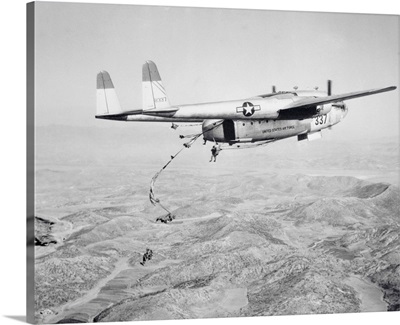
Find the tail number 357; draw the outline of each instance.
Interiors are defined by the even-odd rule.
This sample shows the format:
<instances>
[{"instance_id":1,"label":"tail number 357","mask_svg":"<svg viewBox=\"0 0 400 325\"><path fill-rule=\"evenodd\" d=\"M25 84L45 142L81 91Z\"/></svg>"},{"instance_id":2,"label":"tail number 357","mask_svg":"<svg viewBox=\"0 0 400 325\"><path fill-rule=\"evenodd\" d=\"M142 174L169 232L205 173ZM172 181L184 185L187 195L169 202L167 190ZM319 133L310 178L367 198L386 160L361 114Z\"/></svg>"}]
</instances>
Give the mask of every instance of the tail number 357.
<instances>
[{"instance_id":1,"label":"tail number 357","mask_svg":"<svg viewBox=\"0 0 400 325\"><path fill-rule=\"evenodd\" d=\"M315 119L315 125L321 125L326 123L327 119L327 115L319 115L321 116L317 116Z\"/></svg>"}]
</instances>

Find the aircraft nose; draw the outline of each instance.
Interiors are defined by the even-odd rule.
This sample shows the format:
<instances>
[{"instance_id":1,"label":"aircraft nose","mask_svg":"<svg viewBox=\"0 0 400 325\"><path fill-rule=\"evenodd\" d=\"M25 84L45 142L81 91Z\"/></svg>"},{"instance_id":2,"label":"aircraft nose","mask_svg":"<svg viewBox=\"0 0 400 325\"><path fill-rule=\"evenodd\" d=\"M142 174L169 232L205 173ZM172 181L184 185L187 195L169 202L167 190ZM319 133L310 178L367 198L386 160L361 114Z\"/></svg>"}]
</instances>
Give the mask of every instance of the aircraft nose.
<instances>
[{"instance_id":1,"label":"aircraft nose","mask_svg":"<svg viewBox=\"0 0 400 325\"><path fill-rule=\"evenodd\" d=\"M346 104L342 102L338 102L333 105L336 109L337 115L340 119L341 120L346 116L348 112L348 108Z\"/></svg>"}]
</instances>

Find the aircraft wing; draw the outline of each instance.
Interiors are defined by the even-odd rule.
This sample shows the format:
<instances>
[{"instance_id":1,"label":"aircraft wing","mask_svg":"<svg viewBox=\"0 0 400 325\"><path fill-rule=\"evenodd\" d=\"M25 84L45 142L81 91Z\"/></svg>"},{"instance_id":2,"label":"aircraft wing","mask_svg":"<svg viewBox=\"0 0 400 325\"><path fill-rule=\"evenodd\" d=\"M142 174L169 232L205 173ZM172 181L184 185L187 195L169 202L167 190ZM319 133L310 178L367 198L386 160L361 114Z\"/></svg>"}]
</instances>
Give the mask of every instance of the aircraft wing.
<instances>
[{"instance_id":1,"label":"aircraft wing","mask_svg":"<svg viewBox=\"0 0 400 325\"><path fill-rule=\"evenodd\" d=\"M350 99L367 96L389 91L394 90L398 87L392 86L388 87L363 91L348 93L339 95L335 95L323 97L314 97L302 99L297 100L281 109L280 111L291 109L291 110L296 109L304 109L330 103L333 103Z\"/></svg>"}]
</instances>

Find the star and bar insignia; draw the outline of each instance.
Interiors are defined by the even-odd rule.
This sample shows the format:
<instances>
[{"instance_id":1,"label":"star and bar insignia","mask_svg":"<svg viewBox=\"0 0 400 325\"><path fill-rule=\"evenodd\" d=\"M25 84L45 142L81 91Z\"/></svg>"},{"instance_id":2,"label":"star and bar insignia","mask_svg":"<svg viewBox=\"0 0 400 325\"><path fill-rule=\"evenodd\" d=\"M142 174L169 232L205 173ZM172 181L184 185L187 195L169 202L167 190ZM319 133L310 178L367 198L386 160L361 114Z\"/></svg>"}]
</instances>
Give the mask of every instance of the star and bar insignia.
<instances>
[{"instance_id":1,"label":"star and bar insignia","mask_svg":"<svg viewBox=\"0 0 400 325\"><path fill-rule=\"evenodd\" d=\"M242 112L244 116L249 117L253 115L255 111L261 110L260 105L254 105L250 102L244 102L242 106L236 108L237 113Z\"/></svg>"}]
</instances>

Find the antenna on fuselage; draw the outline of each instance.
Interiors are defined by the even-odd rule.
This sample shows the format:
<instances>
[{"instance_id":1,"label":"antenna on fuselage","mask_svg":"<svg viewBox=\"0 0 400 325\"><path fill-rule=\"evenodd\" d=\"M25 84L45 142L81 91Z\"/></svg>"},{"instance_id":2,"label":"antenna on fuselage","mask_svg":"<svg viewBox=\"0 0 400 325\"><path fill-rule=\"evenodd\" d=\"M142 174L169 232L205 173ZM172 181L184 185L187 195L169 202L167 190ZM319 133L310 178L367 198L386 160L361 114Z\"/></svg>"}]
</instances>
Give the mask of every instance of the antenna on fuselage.
<instances>
[{"instance_id":1,"label":"antenna on fuselage","mask_svg":"<svg viewBox=\"0 0 400 325\"><path fill-rule=\"evenodd\" d=\"M272 93L276 93L276 87L274 84L272 87Z\"/></svg>"},{"instance_id":2,"label":"antenna on fuselage","mask_svg":"<svg viewBox=\"0 0 400 325\"><path fill-rule=\"evenodd\" d=\"M331 80L327 80L327 95L330 96L332 95L332 90L331 92L332 88L332 82Z\"/></svg>"}]
</instances>

